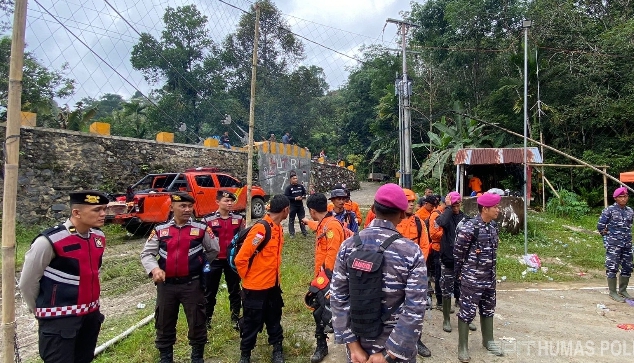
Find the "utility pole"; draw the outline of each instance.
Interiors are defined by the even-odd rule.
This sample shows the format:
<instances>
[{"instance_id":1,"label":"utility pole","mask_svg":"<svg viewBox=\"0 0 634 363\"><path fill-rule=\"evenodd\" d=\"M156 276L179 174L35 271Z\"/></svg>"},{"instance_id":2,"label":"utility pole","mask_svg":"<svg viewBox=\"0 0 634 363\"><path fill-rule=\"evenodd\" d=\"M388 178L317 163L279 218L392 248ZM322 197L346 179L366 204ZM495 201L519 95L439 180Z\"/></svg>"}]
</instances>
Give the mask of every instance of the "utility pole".
<instances>
[{"instance_id":1,"label":"utility pole","mask_svg":"<svg viewBox=\"0 0 634 363\"><path fill-rule=\"evenodd\" d=\"M523 137L524 141L523 159L524 163L524 226L524 251L526 256L528 254L527 243L528 239L527 222L528 216L527 207L529 202L528 197L528 167L527 159L528 117L528 31L532 24L532 20L524 20L522 24L524 31L524 133Z\"/></svg>"},{"instance_id":2,"label":"utility pole","mask_svg":"<svg viewBox=\"0 0 634 363\"><path fill-rule=\"evenodd\" d=\"M411 126L411 116L410 101L412 86L407 76L406 47L406 38L409 27L417 27L416 25L405 21L388 18L386 22L396 24L400 27L403 69L402 80L397 87L399 91L399 99L402 100L402 120L399 124L400 151L401 159L400 165L401 165L399 184L402 187L411 189L412 185L412 159Z\"/></svg>"},{"instance_id":3,"label":"utility pole","mask_svg":"<svg viewBox=\"0 0 634 363\"><path fill-rule=\"evenodd\" d=\"M11 363L15 361L15 342L16 338L15 321L15 225L19 156L21 113L21 101L27 6L27 0L15 0L10 62L7 113L6 135L4 142L4 188L2 223L2 319L4 363Z\"/></svg>"},{"instance_id":4,"label":"utility pole","mask_svg":"<svg viewBox=\"0 0 634 363\"><path fill-rule=\"evenodd\" d=\"M252 74L250 96L249 128L247 148L248 146L247 176L247 209L246 220L247 226L251 221L251 215L252 207L251 203L253 171L253 158L255 118L255 105L256 83L257 65L258 55L257 57L259 34L259 30L260 8L257 2L254 4L255 10L254 40L252 60Z\"/></svg>"}]
</instances>

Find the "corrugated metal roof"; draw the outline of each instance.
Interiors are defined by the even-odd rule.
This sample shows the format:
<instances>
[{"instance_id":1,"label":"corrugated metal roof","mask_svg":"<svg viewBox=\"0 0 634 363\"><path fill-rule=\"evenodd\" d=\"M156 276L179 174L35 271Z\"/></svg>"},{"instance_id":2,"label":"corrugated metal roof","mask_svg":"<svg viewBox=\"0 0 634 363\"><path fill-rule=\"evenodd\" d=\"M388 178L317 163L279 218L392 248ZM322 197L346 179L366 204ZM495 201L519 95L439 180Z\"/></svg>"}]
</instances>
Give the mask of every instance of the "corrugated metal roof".
<instances>
[{"instance_id":1,"label":"corrugated metal roof","mask_svg":"<svg viewBox=\"0 0 634 363\"><path fill-rule=\"evenodd\" d=\"M509 163L523 164L524 160L524 148L470 148L468 149L462 149L457 152L454 162L454 165L459 165L463 164L470 165L511 164ZM543 161L540 153L538 147L529 147L527 150L527 162L541 164Z\"/></svg>"}]
</instances>

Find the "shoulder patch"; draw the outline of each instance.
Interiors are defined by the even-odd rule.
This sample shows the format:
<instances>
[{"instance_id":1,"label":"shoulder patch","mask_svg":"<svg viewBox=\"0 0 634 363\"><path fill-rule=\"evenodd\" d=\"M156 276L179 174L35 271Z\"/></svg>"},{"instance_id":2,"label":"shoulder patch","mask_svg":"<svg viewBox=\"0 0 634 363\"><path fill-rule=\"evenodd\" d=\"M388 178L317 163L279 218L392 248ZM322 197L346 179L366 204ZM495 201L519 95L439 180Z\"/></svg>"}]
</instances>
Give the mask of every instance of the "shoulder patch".
<instances>
[{"instance_id":1,"label":"shoulder patch","mask_svg":"<svg viewBox=\"0 0 634 363\"><path fill-rule=\"evenodd\" d=\"M334 232L332 230L328 230L326 233L326 237L329 239L332 239L334 236Z\"/></svg>"}]
</instances>

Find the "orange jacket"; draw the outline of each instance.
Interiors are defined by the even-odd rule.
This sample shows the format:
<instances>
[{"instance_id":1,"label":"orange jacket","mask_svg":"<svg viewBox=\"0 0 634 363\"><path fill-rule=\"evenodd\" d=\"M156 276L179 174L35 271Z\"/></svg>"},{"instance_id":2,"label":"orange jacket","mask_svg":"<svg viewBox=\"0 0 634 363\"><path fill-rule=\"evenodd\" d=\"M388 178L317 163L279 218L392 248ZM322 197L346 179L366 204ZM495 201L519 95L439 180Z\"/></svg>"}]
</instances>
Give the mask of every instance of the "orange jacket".
<instances>
[{"instance_id":1,"label":"orange jacket","mask_svg":"<svg viewBox=\"0 0 634 363\"><path fill-rule=\"evenodd\" d=\"M428 210L423 207L420 207L416 212L415 214L422 220L424 221L428 219L430 216L431 212L427 211Z\"/></svg>"},{"instance_id":2,"label":"orange jacket","mask_svg":"<svg viewBox=\"0 0 634 363\"><path fill-rule=\"evenodd\" d=\"M431 248L436 251L440 251L440 244L443 233L443 227L437 227L435 222L438 217L442 212L438 208L437 210L432 211L429 223L430 228L429 229L431 240Z\"/></svg>"},{"instance_id":3,"label":"orange jacket","mask_svg":"<svg viewBox=\"0 0 634 363\"><path fill-rule=\"evenodd\" d=\"M351 211L355 213L358 225L361 226L363 220L362 216L358 203L350 200L344 204L344 209L348 211ZM332 211L334 207L333 203L329 203L327 209L328 211Z\"/></svg>"},{"instance_id":4,"label":"orange jacket","mask_svg":"<svg viewBox=\"0 0 634 363\"><path fill-rule=\"evenodd\" d=\"M371 221L375 219L376 216L372 209L371 208L368 212L368 213L366 216L364 228L367 228L371 222Z\"/></svg>"},{"instance_id":5,"label":"orange jacket","mask_svg":"<svg viewBox=\"0 0 634 363\"><path fill-rule=\"evenodd\" d=\"M319 222L317 229L316 243L315 248L315 261L314 276L316 277L319 273L321 267L324 266L326 270L333 271L336 258L340 245L345 239L343 227L341 223L336 218L331 215L329 215Z\"/></svg>"},{"instance_id":6,"label":"orange jacket","mask_svg":"<svg viewBox=\"0 0 634 363\"><path fill-rule=\"evenodd\" d=\"M419 246L426 260L429 254L430 250L430 246L429 242L427 229L423 221L420 219L421 227L422 225L420 236L419 238L418 228L415 221L418 216L413 215L408 218L402 220L396 227L397 231L402 235L407 238L411 240Z\"/></svg>"},{"instance_id":7,"label":"orange jacket","mask_svg":"<svg viewBox=\"0 0 634 363\"><path fill-rule=\"evenodd\" d=\"M256 290L264 290L279 285L280 279L280 270L283 242L283 230L281 224L275 224L269 215L265 215L264 220L270 224L271 228L271 238L263 249L254 259L250 269L248 266L249 260L255 251L257 246L265 236L265 227L260 224L255 224L248 233L241 248L235 258L235 264L239 275L242 279L242 286L247 289Z\"/></svg>"}]
</instances>

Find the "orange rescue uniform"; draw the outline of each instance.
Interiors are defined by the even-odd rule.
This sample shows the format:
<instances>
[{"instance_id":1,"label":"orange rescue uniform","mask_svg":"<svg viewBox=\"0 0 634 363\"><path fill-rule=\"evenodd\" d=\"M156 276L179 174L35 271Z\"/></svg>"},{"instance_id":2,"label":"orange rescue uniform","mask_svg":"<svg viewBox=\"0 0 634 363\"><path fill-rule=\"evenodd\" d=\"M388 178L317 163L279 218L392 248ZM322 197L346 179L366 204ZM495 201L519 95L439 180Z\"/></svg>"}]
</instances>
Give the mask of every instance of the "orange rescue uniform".
<instances>
[{"instance_id":1,"label":"orange rescue uniform","mask_svg":"<svg viewBox=\"0 0 634 363\"><path fill-rule=\"evenodd\" d=\"M314 276L317 276L322 266L331 272L333 271L336 258L341 243L345 240L345 236L342 224L337 219L331 215L328 215L318 223L315 250L315 257Z\"/></svg>"},{"instance_id":2,"label":"orange rescue uniform","mask_svg":"<svg viewBox=\"0 0 634 363\"><path fill-rule=\"evenodd\" d=\"M435 227L436 225L435 221L442 212L438 209L435 209L431 214L429 222L429 226L430 226L429 230L431 239L431 248L436 251L440 251L440 244L443 233L442 227Z\"/></svg>"},{"instance_id":3,"label":"orange rescue uniform","mask_svg":"<svg viewBox=\"0 0 634 363\"><path fill-rule=\"evenodd\" d=\"M366 216L364 228L367 228L371 222L373 220L377 217L371 208L368 212L367 216Z\"/></svg>"},{"instance_id":4,"label":"orange rescue uniform","mask_svg":"<svg viewBox=\"0 0 634 363\"><path fill-rule=\"evenodd\" d=\"M254 259L250 269L248 266L250 257L252 256L259 244L263 241L265 234L265 227L259 223L254 225L247 235L242 246L235 259L235 263L238 273L242 280L242 284L243 288L253 290L265 290L280 284L280 269L282 254L282 248L284 243L282 226L273 222L269 215L265 215L264 219L271 227L271 238L263 249Z\"/></svg>"},{"instance_id":5,"label":"orange rescue uniform","mask_svg":"<svg viewBox=\"0 0 634 363\"><path fill-rule=\"evenodd\" d=\"M396 226L397 231L402 235L407 238L411 240L418 245L423 253L425 260L427 260L430 250L430 246L428 236L427 228L422 220L420 222L422 226L420 236L419 235L417 226L415 220L418 216L413 215L403 220Z\"/></svg>"}]
</instances>

